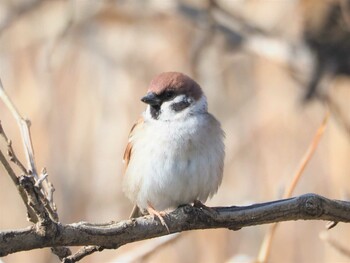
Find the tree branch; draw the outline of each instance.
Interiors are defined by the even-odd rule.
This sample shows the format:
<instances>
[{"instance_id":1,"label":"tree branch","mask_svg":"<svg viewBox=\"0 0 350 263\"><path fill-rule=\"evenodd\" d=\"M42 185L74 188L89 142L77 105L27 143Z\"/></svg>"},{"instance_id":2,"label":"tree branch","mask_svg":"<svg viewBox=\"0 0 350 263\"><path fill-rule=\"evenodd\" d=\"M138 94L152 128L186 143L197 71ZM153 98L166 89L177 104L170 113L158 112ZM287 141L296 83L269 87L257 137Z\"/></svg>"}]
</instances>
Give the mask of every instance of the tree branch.
<instances>
[{"instance_id":1,"label":"tree branch","mask_svg":"<svg viewBox=\"0 0 350 263\"><path fill-rule=\"evenodd\" d=\"M25 168L13 150L11 140L10 141L0 123L0 135L5 141L7 144L9 159L16 164L24 174L19 177L17 176L6 159L4 154L0 151L0 161L16 186L26 206L29 220L35 224L36 229L36 233L42 236L46 236L50 233L55 231L56 224L59 220L56 207L53 201L54 186L47 179L48 174L44 167L39 177L38 175L36 167L30 131L30 122L22 117L8 95L7 95L0 79L0 98L15 118L19 126L28 163L28 169ZM71 255L71 251L67 248L63 247L52 247L52 252L58 256L61 260Z\"/></svg>"},{"instance_id":2,"label":"tree branch","mask_svg":"<svg viewBox=\"0 0 350 263\"><path fill-rule=\"evenodd\" d=\"M171 233L200 229L226 228L232 230L238 230L244 227L285 221L298 220L322 220L342 222L350 222L350 202L333 200L314 194L306 194L298 197L270 202L239 207L235 206L229 207L216 207L208 210L187 205L183 206L168 214L165 218ZM109 249L115 249L128 243L166 235L169 234L159 221L151 216L139 217L141 218L103 224L93 224L82 222L64 225L59 223L53 222L55 225L55 231L45 231L46 235L39 234L35 227L30 227L23 229L0 232L0 256L5 256L11 253L47 247L96 245Z\"/></svg>"},{"instance_id":3,"label":"tree branch","mask_svg":"<svg viewBox=\"0 0 350 263\"><path fill-rule=\"evenodd\" d=\"M34 211L28 204L28 198L23 188L20 186L19 181L16 175L11 166L7 160L4 154L3 154L0 149L0 162L3 166L11 178L17 189L27 209L27 214L28 220L30 220L32 222L37 222L38 220L37 216Z\"/></svg>"}]
</instances>

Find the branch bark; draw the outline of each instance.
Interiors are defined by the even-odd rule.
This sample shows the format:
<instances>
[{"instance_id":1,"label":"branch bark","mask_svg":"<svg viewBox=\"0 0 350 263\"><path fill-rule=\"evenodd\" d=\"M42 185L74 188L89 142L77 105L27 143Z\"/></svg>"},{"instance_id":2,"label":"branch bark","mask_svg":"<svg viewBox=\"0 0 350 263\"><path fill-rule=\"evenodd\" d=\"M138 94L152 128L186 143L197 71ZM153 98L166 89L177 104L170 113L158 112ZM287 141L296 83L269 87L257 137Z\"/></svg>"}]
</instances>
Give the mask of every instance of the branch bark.
<instances>
[{"instance_id":1,"label":"branch bark","mask_svg":"<svg viewBox=\"0 0 350 263\"><path fill-rule=\"evenodd\" d=\"M188 205L183 206L168 214L165 219L169 228L171 233L200 229L226 228L232 230L238 230L244 227L266 224L276 222L296 220L323 220L341 222L350 222L350 202L333 200L314 194L306 194L301 196L287 199L241 207L234 206L228 207L215 207L208 210ZM140 218L102 224L92 224L84 222L69 224L55 223L55 227L51 227L50 231L46 231L44 236L39 232L35 226L17 230L11 230L0 232L0 256L5 256L11 253L47 247L96 245L109 249L116 249L123 245L137 241L167 235L167 231L159 221L151 216L140 217Z\"/></svg>"}]
</instances>

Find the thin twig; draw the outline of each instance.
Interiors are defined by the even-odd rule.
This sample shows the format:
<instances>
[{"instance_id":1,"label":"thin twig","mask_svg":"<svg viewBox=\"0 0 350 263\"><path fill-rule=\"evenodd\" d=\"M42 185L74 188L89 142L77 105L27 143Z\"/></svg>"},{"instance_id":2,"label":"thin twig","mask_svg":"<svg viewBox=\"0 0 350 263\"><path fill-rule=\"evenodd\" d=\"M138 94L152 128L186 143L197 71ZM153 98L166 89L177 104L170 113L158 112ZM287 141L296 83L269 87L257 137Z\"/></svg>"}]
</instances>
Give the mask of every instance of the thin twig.
<instances>
[{"instance_id":1,"label":"thin twig","mask_svg":"<svg viewBox=\"0 0 350 263\"><path fill-rule=\"evenodd\" d=\"M47 179L48 175L48 174L45 168L44 167L38 179L35 184L36 187L41 187L42 182Z\"/></svg>"},{"instance_id":2,"label":"thin twig","mask_svg":"<svg viewBox=\"0 0 350 263\"><path fill-rule=\"evenodd\" d=\"M301 177L308 163L309 163L317 148L327 125L329 118L330 114L328 109L326 112L321 124L317 130L314 136L312 141L304 155L299 165L299 166L294 175L291 183L287 189L285 191L283 195L283 198L287 198L291 197Z\"/></svg>"},{"instance_id":3,"label":"thin twig","mask_svg":"<svg viewBox=\"0 0 350 263\"><path fill-rule=\"evenodd\" d=\"M19 179L13 170L2 151L0 149L0 161L3 166L15 185L26 207L28 220L33 223L39 222L38 221L38 217L33 209L28 203L28 198L26 193L19 183ZM0 133L1 135L7 143L10 141L7 136L3 129L3 128L0 122ZM13 152L13 156L16 156L14 152ZM12 146L11 145L11 150L13 151ZM25 167L24 170L26 171Z\"/></svg>"},{"instance_id":4,"label":"thin twig","mask_svg":"<svg viewBox=\"0 0 350 263\"><path fill-rule=\"evenodd\" d=\"M16 120L20 129L22 140L28 163L28 169L25 169L24 167L18 159L12 147L11 142L7 137L2 127L0 127L0 131L2 136L6 141L8 145L8 149L11 160L17 164L25 174L18 178L7 161L4 155L1 152L0 160L18 189L27 208L28 216L30 221L36 224L37 230L37 234L44 236L49 232L51 233L55 232L56 225L59 220L56 207L53 201L53 196L54 188L47 178L48 175L46 169L43 169L39 178L36 167L30 131L30 125L29 121L22 118L17 109L6 93L0 78L0 98L5 104ZM66 257L71 254L70 249L63 247L59 247L53 246L52 251L61 259Z\"/></svg>"},{"instance_id":5,"label":"thin twig","mask_svg":"<svg viewBox=\"0 0 350 263\"><path fill-rule=\"evenodd\" d=\"M329 222L326 224L326 229L329 230L335 227L338 223L339 222L331 222L333 221Z\"/></svg>"},{"instance_id":6,"label":"thin twig","mask_svg":"<svg viewBox=\"0 0 350 263\"><path fill-rule=\"evenodd\" d=\"M38 175L35 163L34 154L31 138L30 131L30 123L27 119L22 118L17 109L5 91L1 79L0 80L0 97L16 120L18 124L22 137L22 141L24 145L26 157L27 159L29 169L27 170L30 170L32 175L37 179Z\"/></svg>"},{"instance_id":7,"label":"thin twig","mask_svg":"<svg viewBox=\"0 0 350 263\"><path fill-rule=\"evenodd\" d=\"M2 126L1 121L0 122L0 134L3 138L4 140L7 144L8 150L8 155L10 156L10 160L15 163L24 174L29 174L27 170L18 158L12 146L12 142L7 136Z\"/></svg>"},{"instance_id":8,"label":"thin twig","mask_svg":"<svg viewBox=\"0 0 350 263\"><path fill-rule=\"evenodd\" d=\"M22 117L19 112L10 98L7 94L3 86L1 79L0 80L0 97L16 120L18 124L20 130L25 153L28 165L28 169L25 170L29 172L24 173L33 175L36 181L39 181L39 184L42 185L41 189L48 200L51 206L53 211L57 210L53 200L53 193L54 189L50 183L47 178L47 173L45 170L44 178L39 177L36 166L35 162L35 158L33 146L31 137L30 128L30 121Z\"/></svg>"},{"instance_id":9,"label":"thin twig","mask_svg":"<svg viewBox=\"0 0 350 263\"><path fill-rule=\"evenodd\" d=\"M36 223L38 220L37 216L34 211L28 204L28 199L26 194L23 188L20 186L18 177L16 175L11 166L4 155L0 149L0 161L3 166L15 185L26 207L27 211L28 220L34 223Z\"/></svg>"},{"instance_id":10,"label":"thin twig","mask_svg":"<svg viewBox=\"0 0 350 263\"><path fill-rule=\"evenodd\" d=\"M321 124L317 130L313 138L311 143L307 149L293 177L291 182L288 187L283 194L283 198L290 198L298 183L307 165L310 161L323 135L329 119L329 110L327 110L325 114L324 118ZM270 228L265 236L263 241L257 258L257 262L262 263L268 262L267 261L271 251L272 243L278 224L279 223L275 223L270 226Z\"/></svg>"},{"instance_id":11,"label":"thin twig","mask_svg":"<svg viewBox=\"0 0 350 263\"><path fill-rule=\"evenodd\" d=\"M94 253L95 252L99 252L103 250L103 247L99 246L85 246L82 248L77 252L73 255L67 257L62 260L62 263L72 263L77 262L84 258L85 257Z\"/></svg>"},{"instance_id":12,"label":"thin twig","mask_svg":"<svg viewBox=\"0 0 350 263\"><path fill-rule=\"evenodd\" d=\"M18 158L14 151L13 147L12 146L12 141L10 140L9 139L7 143L8 149L8 154L10 158L10 160L16 164L24 174L29 174L27 170Z\"/></svg>"},{"instance_id":13,"label":"thin twig","mask_svg":"<svg viewBox=\"0 0 350 263\"><path fill-rule=\"evenodd\" d=\"M25 175L19 178L19 183L26 193L28 200L28 204L34 211L37 216L38 220L37 222L39 226L44 225L48 225L48 224L52 225L52 220L49 215L48 211L46 210L44 205L43 205L40 196L39 198L39 194L34 185L33 178ZM41 235L44 236L46 231L43 229L41 229Z\"/></svg>"}]
</instances>

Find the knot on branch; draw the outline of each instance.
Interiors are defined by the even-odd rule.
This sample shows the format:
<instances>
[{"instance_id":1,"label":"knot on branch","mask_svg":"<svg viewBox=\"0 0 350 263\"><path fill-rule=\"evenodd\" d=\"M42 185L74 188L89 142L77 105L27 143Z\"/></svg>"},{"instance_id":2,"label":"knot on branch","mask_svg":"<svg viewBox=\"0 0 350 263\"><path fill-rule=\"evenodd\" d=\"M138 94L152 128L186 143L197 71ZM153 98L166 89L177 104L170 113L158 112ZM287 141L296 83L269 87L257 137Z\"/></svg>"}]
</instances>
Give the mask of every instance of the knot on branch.
<instances>
[{"instance_id":1,"label":"knot on branch","mask_svg":"<svg viewBox=\"0 0 350 263\"><path fill-rule=\"evenodd\" d=\"M32 190L34 187L34 182L32 176L22 175L21 177L20 175L19 181L20 185L27 191L32 191Z\"/></svg>"},{"instance_id":2,"label":"knot on branch","mask_svg":"<svg viewBox=\"0 0 350 263\"><path fill-rule=\"evenodd\" d=\"M206 208L195 206L189 205L185 205L181 207L183 212L183 214L187 216L189 220L188 220L189 222L196 221L200 221L204 222L207 221L212 221L213 219L213 215L209 212L212 212L205 209Z\"/></svg>"},{"instance_id":3,"label":"knot on branch","mask_svg":"<svg viewBox=\"0 0 350 263\"><path fill-rule=\"evenodd\" d=\"M184 212L186 215L190 215L194 213L195 213L194 207L190 205L185 205L182 207Z\"/></svg>"},{"instance_id":4,"label":"knot on branch","mask_svg":"<svg viewBox=\"0 0 350 263\"><path fill-rule=\"evenodd\" d=\"M53 239L52 238L57 236L59 231L59 228L57 223L48 218L44 218L44 220L40 220L35 226L36 232L39 236L49 239Z\"/></svg>"},{"instance_id":5,"label":"knot on branch","mask_svg":"<svg viewBox=\"0 0 350 263\"><path fill-rule=\"evenodd\" d=\"M320 196L313 194L309 194L304 196L305 198L305 200L302 207L301 207L304 213L309 216L314 217L320 217L324 212L322 201L322 199Z\"/></svg>"}]
</instances>

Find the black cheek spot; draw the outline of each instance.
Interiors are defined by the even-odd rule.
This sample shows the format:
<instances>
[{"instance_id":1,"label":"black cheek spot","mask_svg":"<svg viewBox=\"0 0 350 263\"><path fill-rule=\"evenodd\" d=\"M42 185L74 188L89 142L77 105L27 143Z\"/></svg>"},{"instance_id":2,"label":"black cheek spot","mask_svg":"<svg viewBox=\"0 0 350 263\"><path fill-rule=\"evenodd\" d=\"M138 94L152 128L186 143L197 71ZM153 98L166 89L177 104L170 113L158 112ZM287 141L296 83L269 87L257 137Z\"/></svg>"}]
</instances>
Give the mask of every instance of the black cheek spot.
<instances>
[{"instance_id":1,"label":"black cheek spot","mask_svg":"<svg viewBox=\"0 0 350 263\"><path fill-rule=\"evenodd\" d=\"M158 119L158 118L160 114L160 107L161 109L160 105L151 105L150 108L150 112L153 119Z\"/></svg>"},{"instance_id":2,"label":"black cheek spot","mask_svg":"<svg viewBox=\"0 0 350 263\"><path fill-rule=\"evenodd\" d=\"M187 108L190 104L190 102L186 101L180 101L182 102L175 103L171 105L172 109L176 112L182 111L183 109Z\"/></svg>"}]
</instances>

